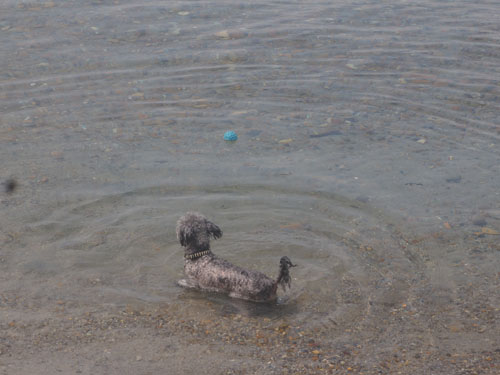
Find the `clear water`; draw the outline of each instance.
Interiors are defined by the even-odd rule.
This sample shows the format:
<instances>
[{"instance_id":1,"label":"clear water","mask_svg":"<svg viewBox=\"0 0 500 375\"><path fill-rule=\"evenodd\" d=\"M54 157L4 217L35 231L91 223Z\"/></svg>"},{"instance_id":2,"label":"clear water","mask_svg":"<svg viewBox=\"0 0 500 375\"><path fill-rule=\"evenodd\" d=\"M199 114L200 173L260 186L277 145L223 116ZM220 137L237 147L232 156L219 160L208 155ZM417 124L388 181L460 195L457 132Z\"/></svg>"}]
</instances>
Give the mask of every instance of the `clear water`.
<instances>
[{"instance_id":1,"label":"clear water","mask_svg":"<svg viewBox=\"0 0 500 375\"><path fill-rule=\"evenodd\" d=\"M363 341L368 355L403 346L415 352L431 348L441 354L491 352L498 348L500 204L500 5L494 1L356 1L167 1L67 1L23 2L4 0L0 6L0 178L15 177L20 186L12 195L0 195L1 297L19 299L19 305L2 307L8 313L2 322L46 319L55 300L72 301L72 314L119 309L128 304L149 306L167 304L196 319L206 313L206 303L216 303L211 318L234 312L273 319L311 331L333 347L340 342ZM287 255L300 266L293 269L293 288L277 306L234 305L227 299L183 291L174 284L182 275L182 251L175 238L175 221L187 210L202 211L222 228L225 236L213 244L213 251L235 263L275 275L280 256ZM228 144L221 139L227 129L238 133L239 141ZM408 310L409 318L395 323L387 318Z\"/></svg>"}]
</instances>

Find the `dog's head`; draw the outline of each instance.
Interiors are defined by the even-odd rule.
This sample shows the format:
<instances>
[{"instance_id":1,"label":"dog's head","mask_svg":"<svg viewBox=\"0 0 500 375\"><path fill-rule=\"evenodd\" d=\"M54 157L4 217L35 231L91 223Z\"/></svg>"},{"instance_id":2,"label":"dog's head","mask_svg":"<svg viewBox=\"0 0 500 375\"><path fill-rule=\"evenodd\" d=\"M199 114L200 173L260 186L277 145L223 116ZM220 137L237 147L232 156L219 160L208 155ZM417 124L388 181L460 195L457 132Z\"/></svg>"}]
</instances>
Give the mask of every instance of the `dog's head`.
<instances>
[{"instance_id":1,"label":"dog's head","mask_svg":"<svg viewBox=\"0 0 500 375\"><path fill-rule=\"evenodd\" d=\"M218 226L210 221L202 214L195 212L188 212L177 221L176 231L177 237L180 243L186 250L186 254L189 254L206 250L210 250L210 238L218 239L222 236L222 232Z\"/></svg>"}]
</instances>

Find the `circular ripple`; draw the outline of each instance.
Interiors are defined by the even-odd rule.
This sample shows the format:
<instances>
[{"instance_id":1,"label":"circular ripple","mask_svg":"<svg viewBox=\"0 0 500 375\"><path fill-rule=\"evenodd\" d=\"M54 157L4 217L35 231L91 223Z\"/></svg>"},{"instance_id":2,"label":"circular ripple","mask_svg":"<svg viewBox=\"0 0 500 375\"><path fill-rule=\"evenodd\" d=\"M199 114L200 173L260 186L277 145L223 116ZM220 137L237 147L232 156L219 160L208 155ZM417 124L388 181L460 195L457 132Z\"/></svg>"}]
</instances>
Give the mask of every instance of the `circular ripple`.
<instances>
[{"instance_id":1,"label":"circular ripple","mask_svg":"<svg viewBox=\"0 0 500 375\"><path fill-rule=\"evenodd\" d=\"M39 296L55 288L64 297L95 304L104 302L119 306L130 303L177 303L179 311L196 316L205 314L207 300L223 313L231 312L285 319L299 326L350 329L376 323L372 316L400 304L408 298L412 286L420 276L420 263L417 257L409 253L393 219L364 203L328 193L299 191L269 186L247 186L187 187L156 187L101 197L97 199L77 198L61 202L51 208L51 214L29 224L26 242L42 244L36 253L18 252L15 263L25 280L30 277L39 288L35 294ZM178 218L188 210L201 211L222 228L225 236L212 244L213 251L235 264L276 276L280 257L287 254L298 267L292 269L292 289L285 294L281 293L279 304L273 306L241 302L215 295L185 291L175 285L183 271L183 252L175 237L175 225Z\"/></svg>"}]
</instances>

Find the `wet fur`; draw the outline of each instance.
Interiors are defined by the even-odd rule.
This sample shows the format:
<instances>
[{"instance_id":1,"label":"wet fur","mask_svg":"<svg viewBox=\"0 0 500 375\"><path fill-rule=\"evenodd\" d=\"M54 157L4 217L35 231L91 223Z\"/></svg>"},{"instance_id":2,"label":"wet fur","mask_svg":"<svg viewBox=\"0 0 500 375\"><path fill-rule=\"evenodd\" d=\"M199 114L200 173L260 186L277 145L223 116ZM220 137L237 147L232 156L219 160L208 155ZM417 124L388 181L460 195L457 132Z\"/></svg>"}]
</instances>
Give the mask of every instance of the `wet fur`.
<instances>
[{"instance_id":1,"label":"wet fur","mask_svg":"<svg viewBox=\"0 0 500 375\"><path fill-rule=\"evenodd\" d=\"M194 288L206 291L225 293L232 297L255 301L268 301L276 299L278 285L281 284L283 288L290 285L291 280L289 274L288 268L294 266L287 257L283 257L280 262L280 272L278 278L275 280L260 272L246 269L232 264L210 252L206 255L193 259L185 259L184 269L186 278L178 282L182 287ZM211 222L203 215L193 212L189 212L178 220L176 230L178 239L185 250L185 257L203 251L210 250L210 238L218 238L222 237L222 232L218 226Z\"/></svg>"}]
</instances>

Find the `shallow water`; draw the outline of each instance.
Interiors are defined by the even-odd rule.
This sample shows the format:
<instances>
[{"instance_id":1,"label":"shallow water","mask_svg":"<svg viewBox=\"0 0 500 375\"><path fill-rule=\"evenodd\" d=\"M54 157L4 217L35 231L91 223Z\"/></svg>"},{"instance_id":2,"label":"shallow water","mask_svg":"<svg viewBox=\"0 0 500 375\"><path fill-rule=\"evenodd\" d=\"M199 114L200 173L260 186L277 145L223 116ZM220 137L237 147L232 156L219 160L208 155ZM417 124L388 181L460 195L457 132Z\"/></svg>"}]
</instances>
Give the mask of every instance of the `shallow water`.
<instances>
[{"instance_id":1,"label":"shallow water","mask_svg":"<svg viewBox=\"0 0 500 375\"><path fill-rule=\"evenodd\" d=\"M70 316L121 310L131 305L140 310L169 306L171 319L214 320L237 316L246 317L233 331L251 329L267 319L278 327L290 326L322 343L323 358L313 353L313 362L332 364L345 345L361 346L350 369L391 371L387 359L402 351L416 363L409 371L463 371L452 362L455 355L466 357L477 371L495 371L498 361L500 189L500 48L499 5L494 1L468 2L331 2L137 1L66 1L22 2L7 0L0 5L0 133L1 179L16 177L18 190L0 195L0 304L4 328L15 322L43 322L54 314L54 304L62 304ZM213 243L213 251L236 264L276 275L280 256L287 255L300 266L292 270L292 288L276 306L250 304L181 289L175 283L182 275L182 251L175 238L175 221L188 209L203 212L224 230L223 238ZM11 334L0 341L0 353L8 353L15 340ZM225 130L236 130L240 139L233 144L222 141ZM243 345L239 359L251 358L252 348ZM252 371L268 373L279 370L256 367ZM10 365L24 355L12 352ZM306 368L306 355L296 355Z\"/></svg>"}]
</instances>

